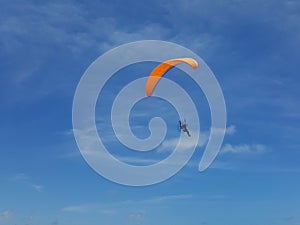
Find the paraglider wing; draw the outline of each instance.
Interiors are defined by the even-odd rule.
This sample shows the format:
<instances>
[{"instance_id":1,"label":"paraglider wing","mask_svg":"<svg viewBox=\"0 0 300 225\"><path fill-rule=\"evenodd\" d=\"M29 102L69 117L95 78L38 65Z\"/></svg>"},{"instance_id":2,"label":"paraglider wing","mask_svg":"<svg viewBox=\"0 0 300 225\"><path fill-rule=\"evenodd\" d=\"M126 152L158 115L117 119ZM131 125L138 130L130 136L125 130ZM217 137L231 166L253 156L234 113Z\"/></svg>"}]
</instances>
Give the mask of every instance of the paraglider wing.
<instances>
[{"instance_id":1,"label":"paraglider wing","mask_svg":"<svg viewBox=\"0 0 300 225\"><path fill-rule=\"evenodd\" d=\"M178 58L174 59L168 60L158 65L151 73L148 79L146 86L146 94L149 98L151 96L154 89L156 85L160 79L165 73L176 65L180 63L185 63L189 65L194 69L198 69L198 65L197 61L191 58Z\"/></svg>"}]
</instances>

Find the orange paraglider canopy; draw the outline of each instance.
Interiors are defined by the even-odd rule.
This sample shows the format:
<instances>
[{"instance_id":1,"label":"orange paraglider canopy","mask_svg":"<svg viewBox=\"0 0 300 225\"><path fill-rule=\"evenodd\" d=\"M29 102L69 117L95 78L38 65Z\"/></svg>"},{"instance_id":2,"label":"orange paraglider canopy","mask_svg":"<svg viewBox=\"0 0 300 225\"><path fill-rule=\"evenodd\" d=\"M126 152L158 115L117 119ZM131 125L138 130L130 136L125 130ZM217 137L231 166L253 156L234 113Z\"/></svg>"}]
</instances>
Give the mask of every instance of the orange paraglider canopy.
<instances>
[{"instance_id":1,"label":"orange paraglider canopy","mask_svg":"<svg viewBox=\"0 0 300 225\"><path fill-rule=\"evenodd\" d=\"M160 79L165 73L176 65L180 63L185 63L189 65L194 69L198 69L198 65L197 61L191 58L178 58L174 59L168 60L158 65L151 73L148 79L146 86L146 94L149 98L151 96L154 89L156 85Z\"/></svg>"}]
</instances>

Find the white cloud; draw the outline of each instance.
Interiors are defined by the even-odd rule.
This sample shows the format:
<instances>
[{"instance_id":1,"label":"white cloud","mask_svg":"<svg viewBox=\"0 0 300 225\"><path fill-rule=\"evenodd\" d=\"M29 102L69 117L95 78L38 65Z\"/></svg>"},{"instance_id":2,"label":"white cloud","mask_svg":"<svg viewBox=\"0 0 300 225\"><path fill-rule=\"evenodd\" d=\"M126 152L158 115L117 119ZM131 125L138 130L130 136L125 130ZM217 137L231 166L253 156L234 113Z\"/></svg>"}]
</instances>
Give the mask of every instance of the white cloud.
<instances>
[{"instance_id":1,"label":"white cloud","mask_svg":"<svg viewBox=\"0 0 300 225\"><path fill-rule=\"evenodd\" d=\"M231 125L227 127L226 130L226 134L228 135L232 135L236 133L236 126L235 125Z\"/></svg>"},{"instance_id":2,"label":"white cloud","mask_svg":"<svg viewBox=\"0 0 300 225\"><path fill-rule=\"evenodd\" d=\"M145 203L159 204L166 201L172 201L188 199L192 198L192 195L186 194L179 194L177 195L172 195L160 196L154 197L150 199L143 200L142 202Z\"/></svg>"},{"instance_id":3,"label":"white cloud","mask_svg":"<svg viewBox=\"0 0 300 225\"><path fill-rule=\"evenodd\" d=\"M36 5L30 4L16 4L11 9L11 14L4 19L0 26L0 30L2 34L0 38L0 42L6 51L12 52L24 44L24 40L33 39L38 39L39 42L61 45L69 49L74 53L78 53L86 49L94 49L102 52L121 44L144 39L165 39L171 29L156 23L138 24L133 32L132 26L119 26L123 21L113 17L99 17L91 19L79 4L57 3L50 2L43 4ZM20 8L22 8L22 11L27 13L12 13Z\"/></svg>"},{"instance_id":4,"label":"white cloud","mask_svg":"<svg viewBox=\"0 0 300 225\"><path fill-rule=\"evenodd\" d=\"M41 192L43 191L44 187L45 186L40 185L32 184L32 186L36 191Z\"/></svg>"},{"instance_id":5,"label":"white cloud","mask_svg":"<svg viewBox=\"0 0 300 225\"><path fill-rule=\"evenodd\" d=\"M78 213L82 214L86 213L95 212L100 213L104 215L112 215L116 213L116 210L112 208L114 204L108 203L94 203L90 204L81 204L69 206L65 207L60 210L63 212Z\"/></svg>"},{"instance_id":6,"label":"white cloud","mask_svg":"<svg viewBox=\"0 0 300 225\"><path fill-rule=\"evenodd\" d=\"M23 185L28 186L32 188L36 191L41 192L44 188L44 186L43 185L39 185L32 182L29 176L23 173L19 173L17 174L13 176L12 175L11 181L22 184Z\"/></svg>"},{"instance_id":7,"label":"white cloud","mask_svg":"<svg viewBox=\"0 0 300 225\"><path fill-rule=\"evenodd\" d=\"M177 195L176 195L155 196L151 198L144 199L138 200L127 200L115 202L105 203L83 204L68 206L61 209L62 212L81 213L99 212L106 215L111 215L115 214L118 210L120 207L120 209L135 207L138 203L139 205L146 204L146 205L153 204L161 204L173 201L179 201L188 199L192 198L192 195L188 194L179 194Z\"/></svg>"},{"instance_id":8,"label":"white cloud","mask_svg":"<svg viewBox=\"0 0 300 225\"><path fill-rule=\"evenodd\" d=\"M145 214L143 213L132 213L128 215L128 219L132 222L142 222L145 218Z\"/></svg>"},{"instance_id":9,"label":"white cloud","mask_svg":"<svg viewBox=\"0 0 300 225\"><path fill-rule=\"evenodd\" d=\"M164 140L162 144L158 148L158 152L173 151L177 145L179 141L179 138L172 138L174 139L170 139ZM209 133L207 132L201 132L197 147L201 147L205 145L208 140L209 136ZM187 138L183 139L181 141L182 147L183 145L185 149L189 149L194 147L194 143ZM190 131L191 135L192 134L197 132Z\"/></svg>"},{"instance_id":10,"label":"white cloud","mask_svg":"<svg viewBox=\"0 0 300 225\"><path fill-rule=\"evenodd\" d=\"M171 151L173 151L178 143L179 139L180 138L172 138L174 139L169 139L164 141L158 149L158 152ZM206 144L208 140L210 135L209 131L205 131L200 133L200 139L199 139L197 147L202 147ZM188 139L183 139L181 143L182 143L186 150L187 149L194 147L193 143ZM232 135L236 132L236 128L234 125L230 125L230 126L226 128L225 134ZM212 128L214 133L220 133L221 136L224 132L224 129L216 128ZM190 133L197 133L192 131L191 131Z\"/></svg>"},{"instance_id":11,"label":"white cloud","mask_svg":"<svg viewBox=\"0 0 300 225\"><path fill-rule=\"evenodd\" d=\"M29 178L26 174L22 173L19 173L15 175L10 179L13 181L25 181L29 180Z\"/></svg>"},{"instance_id":12,"label":"white cloud","mask_svg":"<svg viewBox=\"0 0 300 225\"><path fill-rule=\"evenodd\" d=\"M158 152L173 151L177 145L179 141L179 138L174 138L172 139L164 140L162 144L158 149ZM183 141L182 139L182 143L185 147L186 148L190 148L194 147L194 144L189 141L190 140L185 139Z\"/></svg>"},{"instance_id":13,"label":"white cloud","mask_svg":"<svg viewBox=\"0 0 300 225\"><path fill-rule=\"evenodd\" d=\"M13 218L15 214L14 213L14 212L10 210L8 210L0 212L0 221L3 221L8 220Z\"/></svg>"},{"instance_id":14,"label":"white cloud","mask_svg":"<svg viewBox=\"0 0 300 225\"><path fill-rule=\"evenodd\" d=\"M221 150L221 153L230 153L234 154L247 153L255 153L259 154L264 153L267 151L267 147L264 145L260 144L256 144L248 145L250 144L245 144L235 145L227 144L223 146Z\"/></svg>"},{"instance_id":15,"label":"white cloud","mask_svg":"<svg viewBox=\"0 0 300 225\"><path fill-rule=\"evenodd\" d=\"M70 206L62 208L62 211L65 212L69 212L82 213L87 212L91 210L91 205L73 205L75 206Z\"/></svg>"},{"instance_id":16,"label":"white cloud","mask_svg":"<svg viewBox=\"0 0 300 225\"><path fill-rule=\"evenodd\" d=\"M102 209L104 210L101 210L101 213L105 215L113 215L117 212L114 210L106 209Z\"/></svg>"}]
</instances>

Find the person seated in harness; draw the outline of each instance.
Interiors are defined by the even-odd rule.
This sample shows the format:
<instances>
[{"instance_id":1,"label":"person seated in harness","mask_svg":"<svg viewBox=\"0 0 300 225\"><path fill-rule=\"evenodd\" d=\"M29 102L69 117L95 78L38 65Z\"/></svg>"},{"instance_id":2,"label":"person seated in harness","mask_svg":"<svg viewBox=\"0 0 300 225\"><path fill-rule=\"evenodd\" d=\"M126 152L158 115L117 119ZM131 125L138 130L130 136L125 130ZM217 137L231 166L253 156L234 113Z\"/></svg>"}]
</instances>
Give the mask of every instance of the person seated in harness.
<instances>
[{"instance_id":1,"label":"person seated in harness","mask_svg":"<svg viewBox=\"0 0 300 225\"><path fill-rule=\"evenodd\" d=\"M187 128L187 125L185 121L184 122L183 124L180 120L179 122L179 125L181 130L184 132L186 132L189 137L191 136Z\"/></svg>"}]
</instances>

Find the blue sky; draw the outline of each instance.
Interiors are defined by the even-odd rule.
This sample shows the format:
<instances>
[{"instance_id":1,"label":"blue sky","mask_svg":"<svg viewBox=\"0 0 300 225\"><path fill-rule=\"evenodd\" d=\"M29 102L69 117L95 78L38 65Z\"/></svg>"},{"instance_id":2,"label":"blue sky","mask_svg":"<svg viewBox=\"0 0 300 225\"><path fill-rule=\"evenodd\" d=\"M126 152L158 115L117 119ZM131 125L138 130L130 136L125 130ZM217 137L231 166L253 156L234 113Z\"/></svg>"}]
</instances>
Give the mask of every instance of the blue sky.
<instances>
[{"instance_id":1,"label":"blue sky","mask_svg":"<svg viewBox=\"0 0 300 225\"><path fill-rule=\"evenodd\" d=\"M0 17L0 78L1 146L0 169L0 225L104 225L129 224L162 225L166 224L205 225L226 225L231 224L254 225L296 225L300 223L300 154L299 127L300 123L299 76L300 5L298 1L178 1L87 1L5 1L1 2ZM227 131L221 152L209 169L202 173L197 172L197 164L205 148L200 146L187 166L172 178L160 184L144 187L128 187L113 183L96 174L81 157L72 133L72 101L77 84L87 67L99 56L112 48L125 43L145 39L152 39L170 41L180 44L192 50L205 60L216 76L223 90L227 108ZM209 128L209 112L204 98L196 95L202 111L200 118L205 130ZM130 159L131 155L112 141L107 140L107 145L112 147L114 153ZM115 78L110 85L113 94L125 80ZM166 114L163 107L158 113L165 114L168 125L172 126L174 113ZM188 86L190 81L174 76L184 86ZM98 104L110 104L108 100L99 100ZM137 106L137 113L144 109L142 104ZM141 137L148 135L146 130L140 132ZM107 89L106 99L113 97ZM128 68L134 71L140 72L139 68ZM171 146L168 141L163 148Z\"/></svg>"}]
</instances>

